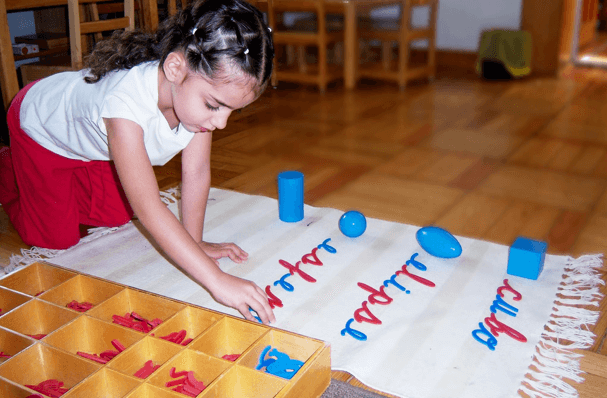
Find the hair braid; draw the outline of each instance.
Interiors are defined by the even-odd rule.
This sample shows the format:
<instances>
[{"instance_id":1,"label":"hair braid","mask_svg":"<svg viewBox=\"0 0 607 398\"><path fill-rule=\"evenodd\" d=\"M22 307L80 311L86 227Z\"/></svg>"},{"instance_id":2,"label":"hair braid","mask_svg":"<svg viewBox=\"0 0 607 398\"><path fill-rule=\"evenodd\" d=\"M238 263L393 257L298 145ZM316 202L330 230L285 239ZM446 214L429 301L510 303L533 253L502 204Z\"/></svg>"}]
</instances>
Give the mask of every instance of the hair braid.
<instances>
[{"instance_id":1,"label":"hair braid","mask_svg":"<svg viewBox=\"0 0 607 398\"><path fill-rule=\"evenodd\" d=\"M161 66L170 53L176 51L183 51L192 72L203 74L211 79L234 72L234 67L243 74L256 80L259 92L265 88L272 72L272 60L274 55L271 32L264 22L262 13L244 0L196 0L175 15L162 22L155 35L141 32L132 32L116 33L109 39L99 43L87 60L90 75L85 78L87 82L94 83L113 70L127 69L146 61L159 60Z\"/></svg>"}]
</instances>

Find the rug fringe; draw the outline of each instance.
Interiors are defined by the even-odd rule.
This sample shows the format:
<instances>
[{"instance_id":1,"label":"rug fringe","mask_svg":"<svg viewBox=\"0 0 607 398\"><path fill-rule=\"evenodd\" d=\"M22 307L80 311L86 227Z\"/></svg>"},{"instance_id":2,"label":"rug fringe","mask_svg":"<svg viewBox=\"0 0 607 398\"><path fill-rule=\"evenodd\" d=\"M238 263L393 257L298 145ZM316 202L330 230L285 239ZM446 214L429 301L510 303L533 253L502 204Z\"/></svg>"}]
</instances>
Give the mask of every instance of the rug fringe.
<instances>
[{"instance_id":1,"label":"rug fringe","mask_svg":"<svg viewBox=\"0 0 607 398\"><path fill-rule=\"evenodd\" d=\"M11 255L9 265L3 268L6 275L13 272L17 269L39 261L47 260L57 256L70 249L59 250L49 249L34 246L29 249L21 249L21 255ZM88 235L84 237L75 245L72 247L76 247L87 243L125 227L131 222L119 227L101 227L89 229Z\"/></svg>"},{"instance_id":2,"label":"rug fringe","mask_svg":"<svg viewBox=\"0 0 607 398\"><path fill-rule=\"evenodd\" d=\"M3 268L4 273L8 274L13 272L19 268L29 265L38 261L42 261L51 259L70 249L61 250L47 249L34 246L29 249L21 249L20 255L12 254L9 260L9 265ZM118 227L102 227L92 228L88 230L88 234L72 247L77 247L124 228L132 222L126 224ZM177 187L164 191L160 191L161 200L168 206L178 203L178 199L180 196L180 189Z\"/></svg>"},{"instance_id":3,"label":"rug fringe","mask_svg":"<svg viewBox=\"0 0 607 398\"><path fill-rule=\"evenodd\" d=\"M565 268L565 276L562 283L559 287L555 301L555 308L536 348L533 365L521 385L520 390L534 398L575 398L580 397L578 391L564 380L566 378L579 383L584 381L583 372L580 367L580 359L583 355L573 352L577 349L586 349L593 345L596 335L590 331L588 326L596 324L601 312L578 307L583 306L598 307L603 296L600 292L600 286L606 284L601 278L601 269L603 265L602 254L580 256L576 259L570 258Z\"/></svg>"},{"instance_id":4,"label":"rug fringe","mask_svg":"<svg viewBox=\"0 0 607 398\"><path fill-rule=\"evenodd\" d=\"M176 186L178 187L171 188L165 191L160 191L161 201L166 204L168 205L177 203L178 201L181 197L181 191L180 186Z\"/></svg>"}]
</instances>

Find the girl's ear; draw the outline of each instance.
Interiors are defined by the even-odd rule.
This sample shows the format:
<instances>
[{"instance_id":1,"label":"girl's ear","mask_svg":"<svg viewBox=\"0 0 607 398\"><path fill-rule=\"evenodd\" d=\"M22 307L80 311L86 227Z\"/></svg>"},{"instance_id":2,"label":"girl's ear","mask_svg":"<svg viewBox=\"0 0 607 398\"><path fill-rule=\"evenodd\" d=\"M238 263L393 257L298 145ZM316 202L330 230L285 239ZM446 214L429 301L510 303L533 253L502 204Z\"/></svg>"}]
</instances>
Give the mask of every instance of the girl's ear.
<instances>
[{"instance_id":1,"label":"girl's ear","mask_svg":"<svg viewBox=\"0 0 607 398\"><path fill-rule=\"evenodd\" d=\"M181 52L171 52L164 61L163 68L164 73L168 81L175 84L180 84L184 81L187 76L188 69L186 60L184 56Z\"/></svg>"}]
</instances>

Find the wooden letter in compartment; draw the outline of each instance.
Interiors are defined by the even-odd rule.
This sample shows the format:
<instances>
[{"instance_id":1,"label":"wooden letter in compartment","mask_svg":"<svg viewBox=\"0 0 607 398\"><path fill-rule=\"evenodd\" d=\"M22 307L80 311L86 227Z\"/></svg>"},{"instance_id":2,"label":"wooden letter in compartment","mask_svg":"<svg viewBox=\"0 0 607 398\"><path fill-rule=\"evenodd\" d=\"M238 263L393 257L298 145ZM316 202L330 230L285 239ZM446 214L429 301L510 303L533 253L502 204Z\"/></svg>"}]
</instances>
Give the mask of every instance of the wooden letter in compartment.
<instances>
[{"instance_id":1,"label":"wooden letter in compartment","mask_svg":"<svg viewBox=\"0 0 607 398\"><path fill-rule=\"evenodd\" d=\"M35 392L25 387L50 379L60 380L68 390L65 397L120 398L184 398L183 394L175 392L165 385L170 379L170 369L193 371L197 379L206 385L198 397L262 398L267 397L311 398L320 396L331 382L330 346L324 342L168 298L41 262L26 267L0 280L0 301L5 290L17 298L14 309L0 317L0 350L11 354L0 366L0 391L19 398L25 398ZM255 369L264 348L269 345L304 363L297 373L289 380ZM163 322L146 334L111 322L112 316L134 311L147 319L160 318ZM111 340L118 340L126 349L104 365L76 355L79 351L95 354L114 349ZM192 341L185 346L166 341L160 337L185 329ZM86 312L80 313L64 307L71 300L94 302L95 306ZM138 378L133 375L149 360L159 366L148 378ZM39 342L23 335L31 332L49 334ZM234 362L222 358L226 354L239 354Z\"/></svg>"}]
</instances>

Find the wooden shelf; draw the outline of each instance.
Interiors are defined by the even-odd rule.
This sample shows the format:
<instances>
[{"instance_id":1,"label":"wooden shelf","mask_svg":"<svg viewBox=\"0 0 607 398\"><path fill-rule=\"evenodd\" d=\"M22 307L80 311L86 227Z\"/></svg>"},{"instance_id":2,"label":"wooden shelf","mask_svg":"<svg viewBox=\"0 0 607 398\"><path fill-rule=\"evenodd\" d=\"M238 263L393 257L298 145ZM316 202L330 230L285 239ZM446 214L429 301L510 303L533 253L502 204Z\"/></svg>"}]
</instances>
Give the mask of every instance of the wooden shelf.
<instances>
[{"instance_id":1,"label":"wooden shelf","mask_svg":"<svg viewBox=\"0 0 607 398\"><path fill-rule=\"evenodd\" d=\"M14 57L15 61L34 58L43 57L65 53L65 54L69 53L69 46L62 46L56 47L51 49L39 51L38 53L34 53L23 55L15 55Z\"/></svg>"}]
</instances>

